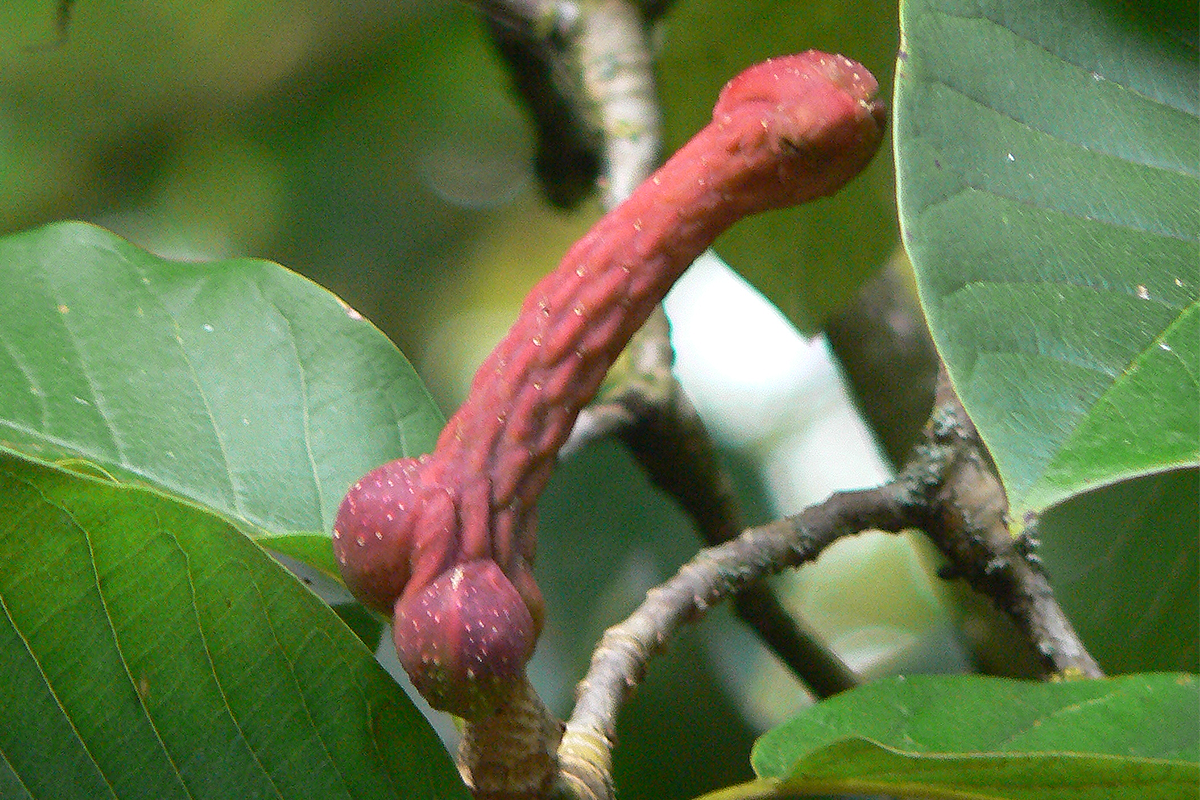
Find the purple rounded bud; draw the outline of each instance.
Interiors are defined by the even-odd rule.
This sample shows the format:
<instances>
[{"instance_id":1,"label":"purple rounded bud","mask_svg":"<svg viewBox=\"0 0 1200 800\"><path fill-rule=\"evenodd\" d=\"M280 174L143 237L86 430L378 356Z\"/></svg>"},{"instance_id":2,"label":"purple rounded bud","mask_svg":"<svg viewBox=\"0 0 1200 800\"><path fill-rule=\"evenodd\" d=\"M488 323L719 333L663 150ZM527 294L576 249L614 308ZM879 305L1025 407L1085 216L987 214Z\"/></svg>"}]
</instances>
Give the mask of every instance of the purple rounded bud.
<instances>
[{"instance_id":1,"label":"purple rounded bud","mask_svg":"<svg viewBox=\"0 0 1200 800\"><path fill-rule=\"evenodd\" d=\"M382 613L388 614L409 579L412 530L416 516L412 512L419 506L421 498L414 484L415 460L403 459L385 464L371 471L352 486L340 505L333 530L333 549L346 584L358 599Z\"/></svg>"},{"instance_id":2,"label":"purple rounded bud","mask_svg":"<svg viewBox=\"0 0 1200 800\"><path fill-rule=\"evenodd\" d=\"M422 585L445 570L457 559L459 539L457 511L454 499L447 490L429 482L430 464L423 460L407 458L387 463L373 470L353 485L343 499L336 518L333 533L333 550L346 585L359 600L383 614L390 614L397 599L411 582Z\"/></svg>"},{"instance_id":3,"label":"purple rounded bud","mask_svg":"<svg viewBox=\"0 0 1200 800\"><path fill-rule=\"evenodd\" d=\"M433 707L469 719L478 719L494 710L524 676L524 669L536 643L537 627L520 594L495 562L484 559L456 565L415 593L405 593L396 604L392 634L400 660L417 689Z\"/></svg>"}]
</instances>

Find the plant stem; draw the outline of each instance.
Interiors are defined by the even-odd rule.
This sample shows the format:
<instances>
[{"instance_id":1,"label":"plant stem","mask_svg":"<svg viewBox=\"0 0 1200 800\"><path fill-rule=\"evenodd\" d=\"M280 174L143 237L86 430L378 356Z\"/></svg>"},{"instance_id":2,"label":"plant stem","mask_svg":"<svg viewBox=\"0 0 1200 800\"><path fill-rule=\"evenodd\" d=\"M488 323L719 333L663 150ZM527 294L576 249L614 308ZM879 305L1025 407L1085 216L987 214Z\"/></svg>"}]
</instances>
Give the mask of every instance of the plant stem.
<instances>
[{"instance_id":1,"label":"plant stem","mask_svg":"<svg viewBox=\"0 0 1200 800\"><path fill-rule=\"evenodd\" d=\"M704 550L664 584L650 591L645 602L625 621L607 630L595 651L559 748L558 795L575 800L612 800L611 758L617 715L642 678L650 660L682 625L697 621L712 606L768 575L810 561L836 539L868 530L899 532L913 527L923 530L949 558L952 568L1012 617L1043 664L1047 676L1099 677L1103 675L1072 628L1035 563L1008 535L1003 494L975 431L943 376L935 409L920 445L914 450L902 475L879 488L839 493L793 517L748 530L731 542Z\"/></svg>"},{"instance_id":2,"label":"plant stem","mask_svg":"<svg viewBox=\"0 0 1200 800\"><path fill-rule=\"evenodd\" d=\"M611 780L611 753L618 710L632 694L651 659L683 624L697 621L710 607L768 575L810 561L836 539L870 529L900 531L910 523L903 492L890 484L879 488L834 494L822 504L808 508L799 515L747 530L734 540L702 551L665 583L651 590L640 607L624 621L606 631L595 651L588 674L580 684L576 706L566 726L559 752L561 793L582 800L609 800L614 796Z\"/></svg>"},{"instance_id":3,"label":"plant stem","mask_svg":"<svg viewBox=\"0 0 1200 800\"><path fill-rule=\"evenodd\" d=\"M943 473L919 525L948 558L954 575L965 579L976 590L990 598L1012 619L1048 675L1104 676L1056 600L1051 587L1032 550L1033 541L1027 536L1015 540L1009 531L1007 498L995 469L975 429L953 390L943 367L938 379L937 404L927 431L926 457L946 458Z\"/></svg>"},{"instance_id":4,"label":"plant stem","mask_svg":"<svg viewBox=\"0 0 1200 800\"><path fill-rule=\"evenodd\" d=\"M563 730L544 705L527 679L520 682L506 701L492 714L482 719L466 722L459 753L459 764L465 781L477 800L535 800L546 796L555 778L557 763L556 752Z\"/></svg>"}]
</instances>

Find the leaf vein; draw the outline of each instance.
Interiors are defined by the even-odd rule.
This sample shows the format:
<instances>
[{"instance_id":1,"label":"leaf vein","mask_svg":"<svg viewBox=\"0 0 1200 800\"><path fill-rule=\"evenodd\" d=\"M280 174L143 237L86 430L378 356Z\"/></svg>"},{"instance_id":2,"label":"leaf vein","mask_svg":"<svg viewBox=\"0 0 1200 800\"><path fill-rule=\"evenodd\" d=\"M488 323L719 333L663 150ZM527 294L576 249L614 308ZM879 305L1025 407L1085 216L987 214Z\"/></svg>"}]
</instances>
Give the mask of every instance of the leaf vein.
<instances>
[{"instance_id":1,"label":"leaf vein","mask_svg":"<svg viewBox=\"0 0 1200 800\"><path fill-rule=\"evenodd\" d=\"M109 609L109 604L100 577L100 572L91 535L75 518L69 510L60 506L60 510L78 527L86 543L97 593L120 659L121 666L128 679L129 687L137 698L143 714L154 735L160 749L176 778L179 786L189 798L193 796L183 779L182 775L147 707L144 699L137 689L136 681L133 676L122 645L117 626Z\"/></svg>"},{"instance_id":2,"label":"leaf vein","mask_svg":"<svg viewBox=\"0 0 1200 800\"><path fill-rule=\"evenodd\" d=\"M31 790L28 785L22 777L16 770L9 759L7 754L2 746L0 746L0 758L18 783L25 792L25 796L33 800L33 795Z\"/></svg>"},{"instance_id":3,"label":"leaf vein","mask_svg":"<svg viewBox=\"0 0 1200 800\"><path fill-rule=\"evenodd\" d=\"M69 322L70 314L62 314L63 327L78 360L78 369L74 371L86 381L92 396L91 404L97 411L111 439L118 462L124 464L127 460L125 449L119 437L116 429L102 400L93 375L84 356L83 342L72 328Z\"/></svg>"},{"instance_id":4,"label":"leaf vein","mask_svg":"<svg viewBox=\"0 0 1200 800\"><path fill-rule=\"evenodd\" d=\"M14 619L2 592L0 592L0 609L22 644L44 684L48 693L61 712L63 719L74 735L83 751L87 753L100 778L108 789L109 793L115 800L116 793L108 778L100 768L86 741L76 726L74 720L67 710L49 678L46 674L41 661L33 650L27 637L22 631ZM6 471L9 477L24 484L41 497L43 503L53 505L39 486L19 476Z\"/></svg>"},{"instance_id":5,"label":"leaf vein","mask_svg":"<svg viewBox=\"0 0 1200 800\"><path fill-rule=\"evenodd\" d=\"M275 301L262 292L260 286L260 297L274 309L287 331L287 340L295 357L295 363L299 374L300 384L302 425L306 455L312 473L316 495L316 501L318 516L323 522L327 519L324 506L324 493L322 487L322 481L313 451L309 393L309 378L297 344L297 337L292 322Z\"/></svg>"},{"instance_id":6,"label":"leaf vein","mask_svg":"<svg viewBox=\"0 0 1200 800\"><path fill-rule=\"evenodd\" d=\"M233 508L242 518L249 518L243 503L242 495L236 486L226 443L214 414L211 401L204 389L195 366L180 334L182 328L179 320L171 311L161 297L149 289L153 284L151 277L140 264L129 261L129 265L139 279L138 283L146 299L155 303L163 314L171 320L175 333L175 338L180 356L187 367L188 374L201 400L207 417L211 423L213 433L221 458ZM131 465L121 464L129 469Z\"/></svg>"},{"instance_id":7,"label":"leaf vein","mask_svg":"<svg viewBox=\"0 0 1200 800\"><path fill-rule=\"evenodd\" d=\"M942 9L932 13L948 18L991 23L1006 31L1014 37L1041 51L1054 60L1081 70L1089 74L1095 74L1096 70L1089 66L1070 59L1065 56L1050 49L1046 46L1017 32L1010 26L981 12L976 14L955 13ZM1105 79L1133 95L1161 107L1193 117L1197 116L1196 109L1172 104L1137 90L1131 86L1106 77ZM1194 45L1188 43L1187 48L1190 53L1200 52Z\"/></svg>"},{"instance_id":8,"label":"leaf vein","mask_svg":"<svg viewBox=\"0 0 1200 800\"><path fill-rule=\"evenodd\" d=\"M253 584L255 592L258 596L263 610L263 615L271 634L272 640L287 666L288 676L295 692L298 697L312 732L326 756L327 762L337 774L349 798L349 785L341 765L334 758L321 732L303 689L303 685L296 674L294 661L288 654L278 636L276 625L256 580ZM313 636L311 630L300 648Z\"/></svg>"},{"instance_id":9,"label":"leaf vein","mask_svg":"<svg viewBox=\"0 0 1200 800\"><path fill-rule=\"evenodd\" d=\"M946 204L969 192L975 192L1011 202L1036 210L1056 213L1068 218L1151 236L1156 236L1167 240L1191 243L1198 241L1197 237L1163 230L1154 230L1126 221L1103 217L1093 214L1082 213L1078 211L1035 202L1031 200L1000 192L990 187L979 185L968 180L961 174L957 174L961 186L928 203L917 213L922 214L930 210Z\"/></svg>"},{"instance_id":10,"label":"leaf vein","mask_svg":"<svg viewBox=\"0 0 1200 800\"><path fill-rule=\"evenodd\" d=\"M252 746L238 718L233 709L216 668L212 648L196 600L196 590L193 573L187 551L171 530L160 522L160 529L175 545L183 556L188 566L186 570L187 582L194 619L208 665L208 669L225 710L240 739L263 775L274 790L276 796L282 800L283 796L273 777L262 762L257 751Z\"/></svg>"}]
</instances>

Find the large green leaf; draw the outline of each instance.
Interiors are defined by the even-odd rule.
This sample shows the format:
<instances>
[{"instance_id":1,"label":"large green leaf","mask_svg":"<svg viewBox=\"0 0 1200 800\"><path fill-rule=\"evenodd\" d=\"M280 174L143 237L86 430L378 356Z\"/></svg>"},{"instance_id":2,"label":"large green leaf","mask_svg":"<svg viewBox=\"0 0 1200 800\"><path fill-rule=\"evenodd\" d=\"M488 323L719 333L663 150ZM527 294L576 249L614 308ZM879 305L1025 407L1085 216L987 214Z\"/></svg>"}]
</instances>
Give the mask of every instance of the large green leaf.
<instances>
[{"instance_id":1,"label":"large green leaf","mask_svg":"<svg viewBox=\"0 0 1200 800\"><path fill-rule=\"evenodd\" d=\"M896 0L869 0L848 10L838 3L790 1L780 2L746 2L742 0L685 0L673 4L664 21L663 47L656 62L664 115L666 151L671 152L710 120L712 106L722 85L743 69L767 58L814 48L842 53L861 62L878 78L884 97L891 83L896 44ZM798 209L764 214L742 221L717 241L717 252L748 279L798 325L810 330L848 299L894 250L897 241L893 168L882 151L864 173L834 197Z\"/></svg>"},{"instance_id":2,"label":"large green leaf","mask_svg":"<svg viewBox=\"0 0 1200 800\"><path fill-rule=\"evenodd\" d=\"M1200 93L1195 4L1130 4L1097 0L905 0L901 18L903 42L896 88L896 154L902 229L935 340L963 402L994 456L1018 524L1075 496L1041 528L1045 565L1084 636L1108 671L1198 669L1196 465L1200 458ZM1096 602L1097 596L1122 598L1123 603Z\"/></svg>"},{"instance_id":3,"label":"large green leaf","mask_svg":"<svg viewBox=\"0 0 1200 800\"><path fill-rule=\"evenodd\" d=\"M908 0L902 8L902 44L896 92L896 154L902 228L935 340L962 400L992 451L1018 519L1086 489L1200 462L1200 135L1195 5L1185 3L1168 10L1100 0Z\"/></svg>"},{"instance_id":4,"label":"large green leaf","mask_svg":"<svg viewBox=\"0 0 1200 800\"><path fill-rule=\"evenodd\" d=\"M917 676L879 681L829 699L760 738L751 759L762 780L712 796L712 800L791 797L823 793L883 793L900 797L1029 800L1140 800L1195 797L1200 787L1200 726L1196 714L1200 699L1196 676L1154 673L1109 680L1031 683L975 676Z\"/></svg>"},{"instance_id":5,"label":"large green leaf","mask_svg":"<svg viewBox=\"0 0 1200 800\"><path fill-rule=\"evenodd\" d=\"M160 259L94 226L67 222L0 240L0 448L46 462L83 458L117 477L153 485L238 521L253 534L322 534L330 529L341 495L358 476L386 460L431 449L442 419L408 362L378 330L331 294L277 265L248 259L196 264Z\"/></svg>"},{"instance_id":6,"label":"large green leaf","mask_svg":"<svg viewBox=\"0 0 1200 800\"><path fill-rule=\"evenodd\" d=\"M467 795L443 746L400 689L333 613L231 524L154 490L78 475L0 453L0 674L0 706L6 723L0 727L0 795L6 797L103 798L463 798Z\"/></svg>"}]
</instances>

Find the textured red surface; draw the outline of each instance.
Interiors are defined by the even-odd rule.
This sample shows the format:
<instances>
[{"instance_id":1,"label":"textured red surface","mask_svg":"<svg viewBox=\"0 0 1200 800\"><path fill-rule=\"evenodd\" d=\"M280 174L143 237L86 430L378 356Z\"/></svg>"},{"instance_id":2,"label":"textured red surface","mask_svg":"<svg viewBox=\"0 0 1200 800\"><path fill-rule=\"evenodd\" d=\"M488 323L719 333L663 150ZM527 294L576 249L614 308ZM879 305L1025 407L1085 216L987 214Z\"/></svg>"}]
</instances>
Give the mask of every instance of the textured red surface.
<instances>
[{"instance_id":1,"label":"textured red surface","mask_svg":"<svg viewBox=\"0 0 1200 800\"><path fill-rule=\"evenodd\" d=\"M617 355L683 271L721 232L746 214L798 204L836 191L863 168L877 148L885 125L882 105L872 99L878 85L868 71L850 59L811 51L764 62L735 77L721 92L712 121L618 207L600 220L530 292L513 327L477 371L467 400L447 424L432 455L389 463L367 474L346 495L335 523L334 548L348 586L362 601L386 613L403 608L458 564L492 561L526 607L533 627L515 626L503 651L531 653L544 616L543 601L530 571L536 550L535 503L581 408L590 401ZM472 624L460 614L424 622L447 630L417 633L410 624L395 630L399 648L414 635L431 648L435 634L460 647L470 646L450 625ZM484 603L474 603L492 624L498 619Z\"/></svg>"},{"instance_id":2,"label":"textured red surface","mask_svg":"<svg viewBox=\"0 0 1200 800\"><path fill-rule=\"evenodd\" d=\"M533 621L525 604L496 564L489 560L477 560L458 565L443 573L419 593L408 594L397 604L393 627L393 638L400 661L423 696L436 707L469 719L478 717L495 707L511 681L520 680L536 640Z\"/></svg>"}]
</instances>

